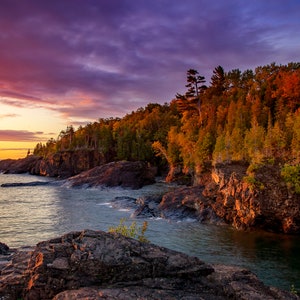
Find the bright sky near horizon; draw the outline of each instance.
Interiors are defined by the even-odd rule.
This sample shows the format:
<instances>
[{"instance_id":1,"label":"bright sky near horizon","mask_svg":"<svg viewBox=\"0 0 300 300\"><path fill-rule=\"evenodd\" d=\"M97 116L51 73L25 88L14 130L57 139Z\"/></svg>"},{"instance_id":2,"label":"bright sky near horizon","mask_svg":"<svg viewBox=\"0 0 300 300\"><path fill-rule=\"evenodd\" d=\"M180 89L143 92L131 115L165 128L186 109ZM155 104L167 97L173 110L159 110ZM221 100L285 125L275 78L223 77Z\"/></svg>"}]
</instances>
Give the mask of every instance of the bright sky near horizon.
<instances>
[{"instance_id":1,"label":"bright sky near horizon","mask_svg":"<svg viewBox=\"0 0 300 300\"><path fill-rule=\"evenodd\" d=\"M39 142L45 142L51 138L57 138L59 132L71 124L75 127L107 117L121 117L151 102L160 103L170 102L177 92L185 92L186 70L192 68L197 69L201 75L205 76L208 85L214 68L220 65L227 71L237 68L244 70L272 63L283 64L300 61L300 0L249 1L239 0L141 0L137 1L127 0L45 0L0 0L0 159L22 157Z\"/></svg>"}]
</instances>

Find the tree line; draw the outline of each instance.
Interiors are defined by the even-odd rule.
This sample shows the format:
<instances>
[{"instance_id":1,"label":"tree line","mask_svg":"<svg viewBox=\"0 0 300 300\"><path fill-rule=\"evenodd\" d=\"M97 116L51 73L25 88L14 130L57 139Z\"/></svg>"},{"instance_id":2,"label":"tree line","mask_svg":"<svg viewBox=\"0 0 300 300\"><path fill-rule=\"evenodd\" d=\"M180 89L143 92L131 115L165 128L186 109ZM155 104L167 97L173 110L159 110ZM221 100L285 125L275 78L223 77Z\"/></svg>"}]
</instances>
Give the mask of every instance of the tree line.
<instances>
[{"instance_id":1,"label":"tree line","mask_svg":"<svg viewBox=\"0 0 300 300\"><path fill-rule=\"evenodd\" d=\"M286 65L272 64L258 67L254 70L247 70L243 71L236 69L227 72L220 66L215 68L209 83L197 70L191 69L187 71L186 94L177 94L172 101L163 105L152 103L129 114L122 118L100 119L76 130L71 126L61 132L56 140L52 139L45 144L39 143L34 150L34 154L46 157L58 151L73 151L81 149L89 149L97 151L108 161L119 160L144 160L156 165L167 164L171 167L179 167L190 175L201 171L206 162L221 163L236 161L242 161L252 164L258 164L266 162L275 162L286 163L290 165L299 165L300 161L300 63L290 63Z\"/></svg>"}]
</instances>

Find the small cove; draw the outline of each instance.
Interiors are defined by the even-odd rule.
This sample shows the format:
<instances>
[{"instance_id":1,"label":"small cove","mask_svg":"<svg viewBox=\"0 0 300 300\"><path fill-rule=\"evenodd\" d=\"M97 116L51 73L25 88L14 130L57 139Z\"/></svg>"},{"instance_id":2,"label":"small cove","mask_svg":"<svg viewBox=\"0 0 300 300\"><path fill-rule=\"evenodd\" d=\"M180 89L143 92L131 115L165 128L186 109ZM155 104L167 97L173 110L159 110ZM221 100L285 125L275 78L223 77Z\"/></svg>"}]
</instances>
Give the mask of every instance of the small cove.
<instances>
[{"instance_id":1,"label":"small cove","mask_svg":"<svg viewBox=\"0 0 300 300\"><path fill-rule=\"evenodd\" d=\"M163 183L145 187L139 190L127 190L119 188L103 188L77 189L58 184L53 179L26 175L8 175L0 174L0 183L22 183L39 181L44 182L50 181L55 184L41 184L34 186L16 186L0 188L0 241L5 243L12 247L18 247L26 245L34 245L40 241L55 237L70 231L81 230L86 228L106 231L111 226L118 225L121 218L129 218L132 212L130 208L112 208L111 201L117 197L130 197L137 198L144 195L155 194L161 191L174 188ZM239 232L228 226L218 226L201 224L192 220L172 221L157 218L155 219L147 219L149 226L146 235L151 242L198 257L203 260L210 263L232 264L248 268L267 284L289 290L293 284L299 291L300 287L300 238L261 232ZM139 218L136 222L140 223L145 220Z\"/></svg>"}]
</instances>

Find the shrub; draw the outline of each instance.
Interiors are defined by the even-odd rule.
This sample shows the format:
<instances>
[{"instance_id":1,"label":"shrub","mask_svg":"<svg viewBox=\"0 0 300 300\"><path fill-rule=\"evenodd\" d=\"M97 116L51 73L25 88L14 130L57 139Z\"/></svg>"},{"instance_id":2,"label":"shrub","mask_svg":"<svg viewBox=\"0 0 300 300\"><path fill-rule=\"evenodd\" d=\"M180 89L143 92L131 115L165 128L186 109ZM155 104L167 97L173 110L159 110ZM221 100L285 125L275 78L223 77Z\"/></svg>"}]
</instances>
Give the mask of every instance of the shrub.
<instances>
[{"instance_id":1,"label":"shrub","mask_svg":"<svg viewBox=\"0 0 300 300\"><path fill-rule=\"evenodd\" d=\"M122 218L118 226L109 228L108 232L113 233L117 233L123 235L123 236L133 238L138 240L141 242L149 242L145 236L145 233L148 227L148 222L146 221L143 222L142 226L138 226L136 221L132 222L133 223L129 226L125 225L126 219Z\"/></svg>"},{"instance_id":2,"label":"shrub","mask_svg":"<svg viewBox=\"0 0 300 300\"><path fill-rule=\"evenodd\" d=\"M294 191L298 194L300 194L300 165L291 165L285 164L283 168L281 170L281 175L286 183L288 187L294 189Z\"/></svg>"},{"instance_id":3,"label":"shrub","mask_svg":"<svg viewBox=\"0 0 300 300\"><path fill-rule=\"evenodd\" d=\"M243 177L243 181L249 184L249 187L252 192L254 189L255 188L259 188L257 189L263 190L265 188L264 184L256 179L255 178L253 175L251 175Z\"/></svg>"}]
</instances>

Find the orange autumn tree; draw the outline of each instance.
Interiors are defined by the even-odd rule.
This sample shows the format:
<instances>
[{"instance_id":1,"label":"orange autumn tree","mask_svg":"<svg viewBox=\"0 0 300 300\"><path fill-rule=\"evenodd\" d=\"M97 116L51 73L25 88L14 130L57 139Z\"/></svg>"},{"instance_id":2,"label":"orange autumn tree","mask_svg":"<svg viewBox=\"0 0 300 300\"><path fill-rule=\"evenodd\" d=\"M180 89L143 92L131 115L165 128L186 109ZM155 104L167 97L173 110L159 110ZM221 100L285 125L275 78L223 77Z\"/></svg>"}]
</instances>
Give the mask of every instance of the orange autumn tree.
<instances>
[{"instance_id":1,"label":"orange autumn tree","mask_svg":"<svg viewBox=\"0 0 300 300\"><path fill-rule=\"evenodd\" d=\"M70 151L85 150L99 152L105 161L120 160L143 160L160 167L168 166L180 170L195 180L208 163L221 163L239 160L249 164L262 163L273 161L282 164L298 165L300 160L300 63L290 63L286 65L272 64L257 67L254 71L234 69L227 72L220 65L213 70L209 86L204 85L205 79L196 69L189 69L187 73L186 85L187 90L184 95L179 95L168 104L161 105L156 103L151 103L128 114L122 118L114 118L102 119L77 128L68 127L59 134L57 139L51 139L45 144L39 143L34 150L35 155L48 156L59 151Z\"/></svg>"}]
</instances>

